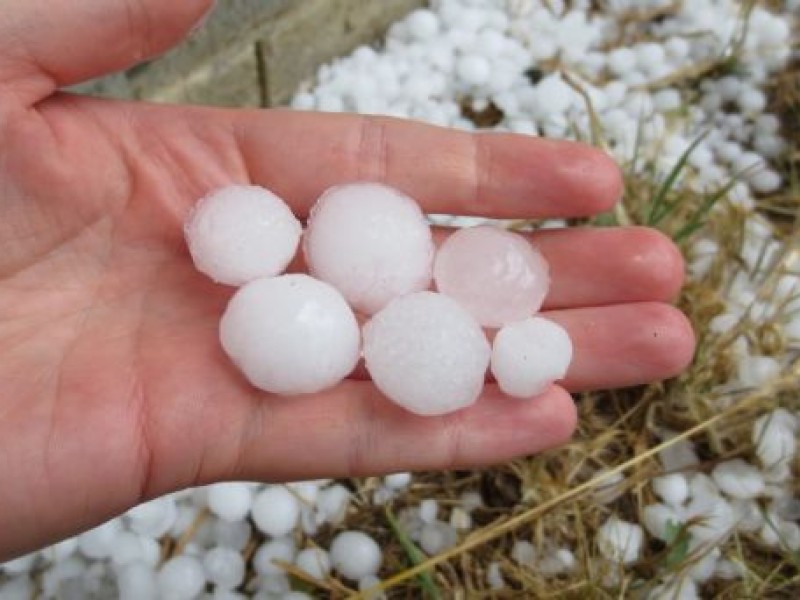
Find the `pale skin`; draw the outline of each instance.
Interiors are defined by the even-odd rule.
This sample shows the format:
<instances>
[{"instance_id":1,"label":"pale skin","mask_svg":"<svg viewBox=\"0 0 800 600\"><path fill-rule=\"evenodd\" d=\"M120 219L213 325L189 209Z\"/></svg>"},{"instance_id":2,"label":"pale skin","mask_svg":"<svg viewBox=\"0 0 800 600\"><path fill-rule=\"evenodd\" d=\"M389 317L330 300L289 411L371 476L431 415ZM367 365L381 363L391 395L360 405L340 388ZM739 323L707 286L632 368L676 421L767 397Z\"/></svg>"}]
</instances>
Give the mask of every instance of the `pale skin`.
<instances>
[{"instance_id":1,"label":"pale skin","mask_svg":"<svg viewBox=\"0 0 800 600\"><path fill-rule=\"evenodd\" d=\"M107 101L58 93L58 88L130 66L160 53L184 37L211 7L207 0L0 0L0 533L0 561L83 531L142 501L180 488L224 480L280 481L487 465L566 443L576 426L576 408L568 392L628 386L671 377L686 367L694 351L693 331L683 315L668 304L682 284L683 264L677 249L659 233L641 228L555 230L530 236L551 263L553 284L546 315L567 327L575 343L575 359L565 382L534 401L507 400L491 383L475 407L441 418L419 418L390 405L367 380L356 377L325 393L289 399L269 396L250 387L225 359L218 344L217 323L231 289L213 284L193 269L182 236L182 222L194 200L215 187L232 182L262 184L284 197L301 217L324 188L345 181L377 179L415 196L427 211L506 217L580 216L608 210L623 193L618 169L599 152L577 145L501 134L471 135L399 120L272 111L211 109Z\"/></svg>"}]
</instances>

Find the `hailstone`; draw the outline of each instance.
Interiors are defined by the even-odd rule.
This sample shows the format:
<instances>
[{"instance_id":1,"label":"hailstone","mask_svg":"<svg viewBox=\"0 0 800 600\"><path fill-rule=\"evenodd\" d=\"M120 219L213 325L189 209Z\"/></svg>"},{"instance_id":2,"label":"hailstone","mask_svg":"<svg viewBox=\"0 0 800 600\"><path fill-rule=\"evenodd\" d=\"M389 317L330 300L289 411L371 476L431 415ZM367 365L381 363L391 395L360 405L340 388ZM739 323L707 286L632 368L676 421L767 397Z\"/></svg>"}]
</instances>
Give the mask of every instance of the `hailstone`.
<instances>
[{"instance_id":1,"label":"hailstone","mask_svg":"<svg viewBox=\"0 0 800 600\"><path fill-rule=\"evenodd\" d=\"M443 295L427 291L408 295L395 300L370 320L364 327L364 355L367 368L375 384L384 395L407 410L422 415L439 415L455 411L473 404L481 392L491 351L484 332L467 311L452 299Z\"/></svg>"},{"instance_id":2,"label":"hailstone","mask_svg":"<svg viewBox=\"0 0 800 600\"><path fill-rule=\"evenodd\" d=\"M502 327L494 339L491 362L491 369L501 390L508 395L523 398L529 398L544 392L554 381L564 378L572 358L573 349L569 335L561 326L538 316Z\"/></svg>"},{"instance_id":3,"label":"hailstone","mask_svg":"<svg viewBox=\"0 0 800 600\"><path fill-rule=\"evenodd\" d=\"M224 350L254 386L266 391L279 394L298 394L319 392L337 384L353 370L359 358L360 337L358 324L352 311L338 292L331 286L306 275L294 274L256 280L240 288L230 301L220 323L220 338Z\"/></svg>"},{"instance_id":4,"label":"hailstone","mask_svg":"<svg viewBox=\"0 0 800 600\"><path fill-rule=\"evenodd\" d=\"M521 236L495 226L484 225L460 230L450 235L439 249L434 263L434 278L438 291L455 299L473 315L481 325L488 327L498 327L530 317L540 309L549 289L549 267L540 253Z\"/></svg>"},{"instance_id":5,"label":"hailstone","mask_svg":"<svg viewBox=\"0 0 800 600\"><path fill-rule=\"evenodd\" d=\"M367 314L374 314L400 295L427 289L430 283L434 246L430 227L417 203L411 198L392 188L377 183L355 183L332 188L323 194L312 210L303 244L307 264L312 275L335 286L355 309Z\"/></svg>"},{"instance_id":6,"label":"hailstone","mask_svg":"<svg viewBox=\"0 0 800 600\"><path fill-rule=\"evenodd\" d=\"M284 271L296 253L303 227L284 201L268 190L255 186L231 185L217 190L200 200L190 214L185 225L185 234L191 255L197 269L218 283L239 286L258 278L275 276Z\"/></svg>"}]
</instances>

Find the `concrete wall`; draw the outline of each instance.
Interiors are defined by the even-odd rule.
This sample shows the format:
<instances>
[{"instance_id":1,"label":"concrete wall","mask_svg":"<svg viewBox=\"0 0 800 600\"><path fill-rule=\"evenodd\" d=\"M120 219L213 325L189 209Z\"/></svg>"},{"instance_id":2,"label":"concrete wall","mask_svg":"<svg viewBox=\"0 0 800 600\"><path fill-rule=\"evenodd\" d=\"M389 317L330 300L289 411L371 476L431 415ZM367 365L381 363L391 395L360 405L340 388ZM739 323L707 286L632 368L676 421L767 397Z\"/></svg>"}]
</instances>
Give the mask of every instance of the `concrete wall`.
<instances>
[{"instance_id":1,"label":"concrete wall","mask_svg":"<svg viewBox=\"0 0 800 600\"><path fill-rule=\"evenodd\" d=\"M390 24L411 10L425 4L425 0L219 0L218 7L205 26L167 55L119 74L80 86L81 91L116 97L136 98L167 102L183 102L227 106L273 106L286 103L300 84L313 76L319 65L351 51L357 46L379 40Z\"/></svg>"}]
</instances>

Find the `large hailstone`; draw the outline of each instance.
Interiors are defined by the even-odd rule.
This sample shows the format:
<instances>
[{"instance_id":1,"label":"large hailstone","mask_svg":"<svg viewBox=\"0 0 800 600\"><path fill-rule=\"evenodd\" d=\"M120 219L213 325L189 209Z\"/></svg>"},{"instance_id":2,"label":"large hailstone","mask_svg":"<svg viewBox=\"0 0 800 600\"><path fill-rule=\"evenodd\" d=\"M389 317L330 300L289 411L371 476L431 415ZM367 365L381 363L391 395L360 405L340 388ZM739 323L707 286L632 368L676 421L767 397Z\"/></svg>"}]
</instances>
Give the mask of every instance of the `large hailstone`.
<instances>
[{"instance_id":1,"label":"large hailstone","mask_svg":"<svg viewBox=\"0 0 800 600\"><path fill-rule=\"evenodd\" d=\"M312 210L304 240L304 250L310 274L335 286L355 309L367 314L374 314L398 296L426 289L430 283L434 247L430 227L417 203L411 198L392 188L377 183L356 183L335 187L325 192Z\"/></svg>"},{"instance_id":2,"label":"large hailstone","mask_svg":"<svg viewBox=\"0 0 800 600\"><path fill-rule=\"evenodd\" d=\"M314 393L336 385L352 371L359 358L360 337L358 324L352 311L341 296L332 286L305 275L294 274L273 278L259 279L240 288L230 301L220 322L220 338L224 350L254 386L266 391L279 394L293 394Z\"/></svg>"},{"instance_id":3,"label":"large hailstone","mask_svg":"<svg viewBox=\"0 0 800 600\"><path fill-rule=\"evenodd\" d=\"M572 359L573 347L568 333L559 325L549 320L539 317L534 317L507 325L500 330L494 340L491 361L491 369L501 390L508 395L523 398L529 398L543 392L555 381L562 379L565 375Z\"/></svg>"},{"instance_id":4,"label":"large hailstone","mask_svg":"<svg viewBox=\"0 0 800 600\"><path fill-rule=\"evenodd\" d=\"M284 271L296 253L302 231L302 226L285 202L268 190L255 186L231 185L217 190L200 200L190 214L185 225L185 236L196 268L218 283L239 286L258 278L275 276Z\"/></svg>"},{"instance_id":5,"label":"large hailstone","mask_svg":"<svg viewBox=\"0 0 800 600\"><path fill-rule=\"evenodd\" d=\"M549 289L549 267L542 255L522 236L494 226L484 225L460 230L450 235L437 252L434 267L434 278L438 291L455 299L471 313L483 326L496 328L531 316L540 309Z\"/></svg>"},{"instance_id":6,"label":"large hailstone","mask_svg":"<svg viewBox=\"0 0 800 600\"><path fill-rule=\"evenodd\" d=\"M455 411L473 404L477 399L482 389L491 351L484 332L470 314L449 297L427 291L408 295L395 300L370 320L364 327L364 355L367 368L376 386L394 402L412 412L422 415L439 415Z\"/></svg>"}]
</instances>

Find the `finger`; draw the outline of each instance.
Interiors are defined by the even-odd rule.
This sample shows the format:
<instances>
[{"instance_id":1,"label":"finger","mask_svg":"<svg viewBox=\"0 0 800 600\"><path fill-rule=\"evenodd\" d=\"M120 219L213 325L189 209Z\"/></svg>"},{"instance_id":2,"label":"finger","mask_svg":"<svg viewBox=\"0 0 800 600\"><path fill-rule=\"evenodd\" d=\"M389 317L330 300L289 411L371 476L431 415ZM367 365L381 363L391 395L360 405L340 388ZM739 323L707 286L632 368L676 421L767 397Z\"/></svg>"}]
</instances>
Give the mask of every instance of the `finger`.
<instances>
[{"instance_id":1,"label":"finger","mask_svg":"<svg viewBox=\"0 0 800 600\"><path fill-rule=\"evenodd\" d=\"M244 436L239 456L244 457L233 473L217 473L228 478L286 480L290 479L341 476L360 476L393 471L468 468L499 463L518 456L535 453L564 443L572 435L576 421L575 403L564 390L556 387L532 401L520 401L506 397L493 386L488 386L480 400L470 408L440 417L420 417L402 409L383 398L370 383L350 381L321 397L299 397L288 402L280 401L259 404ZM315 432L307 437L304 432Z\"/></svg>"},{"instance_id":2,"label":"finger","mask_svg":"<svg viewBox=\"0 0 800 600\"><path fill-rule=\"evenodd\" d=\"M128 67L163 52L180 40L211 8L212 0L9 0L4 2L0 17L0 82L4 82L0 92L9 91L29 105L51 94L55 89Z\"/></svg>"},{"instance_id":3,"label":"finger","mask_svg":"<svg viewBox=\"0 0 800 600\"><path fill-rule=\"evenodd\" d=\"M281 110L206 113L211 121L230 129L231 121L250 180L271 189L286 199L299 214L305 214L321 192L332 185L363 180L384 182L400 189L418 200L426 212L517 218L585 216L608 210L622 194L621 172L606 154L583 144L502 133L473 134L395 118L307 113Z\"/></svg>"},{"instance_id":4,"label":"finger","mask_svg":"<svg viewBox=\"0 0 800 600\"><path fill-rule=\"evenodd\" d=\"M573 342L574 354L564 385L571 391L618 388L638 385L675 376L689 365L694 355L695 339L691 324L682 312L666 304L649 302L596 308L584 308L546 312L542 315L557 322L567 329Z\"/></svg>"}]
</instances>

